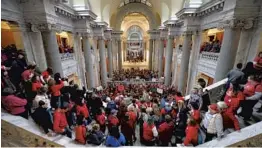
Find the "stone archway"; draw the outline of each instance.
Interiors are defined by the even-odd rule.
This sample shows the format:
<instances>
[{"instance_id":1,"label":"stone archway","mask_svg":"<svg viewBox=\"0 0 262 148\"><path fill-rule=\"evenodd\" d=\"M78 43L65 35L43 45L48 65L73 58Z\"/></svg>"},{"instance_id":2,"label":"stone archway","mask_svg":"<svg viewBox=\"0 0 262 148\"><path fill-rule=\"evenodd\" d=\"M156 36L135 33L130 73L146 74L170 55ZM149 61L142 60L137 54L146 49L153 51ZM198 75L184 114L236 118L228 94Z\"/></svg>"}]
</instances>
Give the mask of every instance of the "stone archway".
<instances>
[{"instance_id":1,"label":"stone archway","mask_svg":"<svg viewBox=\"0 0 262 148\"><path fill-rule=\"evenodd\" d=\"M157 24L156 17L153 13L153 9L143 4L136 3L133 3L126 5L120 8L119 9L117 12L116 19L117 19L115 27L115 29L120 30L121 28L121 24L123 20L128 14L135 13L140 13L144 15L147 19L149 23L149 27L151 31L151 29L155 29L161 24Z\"/></svg>"}]
</instances>

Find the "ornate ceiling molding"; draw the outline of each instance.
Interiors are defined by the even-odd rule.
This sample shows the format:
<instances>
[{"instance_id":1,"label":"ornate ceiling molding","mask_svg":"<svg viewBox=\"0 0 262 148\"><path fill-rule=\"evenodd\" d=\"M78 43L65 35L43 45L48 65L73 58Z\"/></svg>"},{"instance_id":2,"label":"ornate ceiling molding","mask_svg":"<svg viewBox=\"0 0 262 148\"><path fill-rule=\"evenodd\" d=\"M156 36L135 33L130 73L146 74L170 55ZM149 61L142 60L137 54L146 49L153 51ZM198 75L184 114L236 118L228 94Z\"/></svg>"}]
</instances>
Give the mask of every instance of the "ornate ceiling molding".
<instances>
[{"instance_id":1,"label":"ornate ceiling molding","mask_svg":"<svg viewBox=\"0 0 262 148\"><path fill-rule=\"evenodd\" d=\"M209 15L215 12L222 11L224 7L224 1L226 0L213 0L205 4L198 8L184 8L180 10L180 11L176 13L176 16L180 19L184 19L190 17L200 17Z\"/></svg>"}]
</instances>

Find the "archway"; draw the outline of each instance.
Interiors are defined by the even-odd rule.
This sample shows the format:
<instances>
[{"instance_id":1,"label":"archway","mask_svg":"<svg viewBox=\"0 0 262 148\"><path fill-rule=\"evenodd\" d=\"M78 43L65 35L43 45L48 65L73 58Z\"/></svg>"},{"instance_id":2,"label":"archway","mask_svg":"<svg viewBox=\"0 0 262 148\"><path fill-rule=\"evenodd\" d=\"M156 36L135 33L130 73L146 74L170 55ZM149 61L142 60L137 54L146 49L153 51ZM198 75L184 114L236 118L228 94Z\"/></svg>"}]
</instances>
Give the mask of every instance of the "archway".
<instances>
[{"instance_id":1,"label":"archway","mask_svg":"<svg viewBox=\"0 0 262 148\"><path fill-rule=\"evenodd\" d=\"M139 13L145 16L147 19L149 23L149 29L153 29L157 28L160 24L156 22L156 17L153 12L153 10L152 8L147 6L147 5L136 3L131 3L129 4L119 8L119 10L117 12L115 21L116 20L114 28L117 30L120 30L121 28L121 24L125 17L129 15L130 14L135 13Z\"/></svg>"}]
</instances>

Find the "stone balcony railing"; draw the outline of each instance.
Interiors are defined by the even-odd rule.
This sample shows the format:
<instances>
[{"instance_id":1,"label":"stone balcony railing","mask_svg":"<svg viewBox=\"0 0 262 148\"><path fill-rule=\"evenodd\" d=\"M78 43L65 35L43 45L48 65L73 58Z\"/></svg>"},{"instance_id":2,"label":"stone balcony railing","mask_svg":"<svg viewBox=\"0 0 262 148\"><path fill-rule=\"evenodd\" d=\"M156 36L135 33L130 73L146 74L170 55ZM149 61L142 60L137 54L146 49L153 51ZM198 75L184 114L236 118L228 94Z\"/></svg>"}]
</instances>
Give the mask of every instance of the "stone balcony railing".
<instances>
[{"instance_id":1,"label":"stone balcony railing","mask_svg":"<svg viewBox=\"0 0 262 148\"><path fill-rule=\"evenodd\" d=\"M207 52L202 52L200 55L199 59L198 70L198 71L207 75L213 78L214 78L217 64L219 56L219 53Z\"/></svg>"},{"instance_id":2,"label":"stone balcony railing","mask_svg":"<svg viewBox=\"0 0 262 148\"><path fill-rule=\"evenodd\" d=\"M70 60L74 60L75 58L73 53L63 53L61 54L60 55L62 63L64 61Z\"/></svg>"}]
</instances>

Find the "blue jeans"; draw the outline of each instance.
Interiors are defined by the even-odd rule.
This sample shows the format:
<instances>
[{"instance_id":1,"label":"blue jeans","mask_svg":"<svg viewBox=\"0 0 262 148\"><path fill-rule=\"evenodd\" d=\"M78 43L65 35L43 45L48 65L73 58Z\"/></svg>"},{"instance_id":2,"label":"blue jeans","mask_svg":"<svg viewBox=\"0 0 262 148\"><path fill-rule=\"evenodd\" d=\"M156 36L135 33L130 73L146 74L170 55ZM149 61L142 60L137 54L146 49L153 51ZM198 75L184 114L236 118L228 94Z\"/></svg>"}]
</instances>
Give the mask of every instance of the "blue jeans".
<instances>
[{"instance_id":1,"label":"blue jeans","mask_svg":"<svg viewBox=\"0 0 262 148\"><path fill-rule=\"evenodd\" d=\"M50 117L50 119L53 125L53 120L52 109L50 108L49 107L46 111L49 113Z\"/></svg>"}]
</instances>

